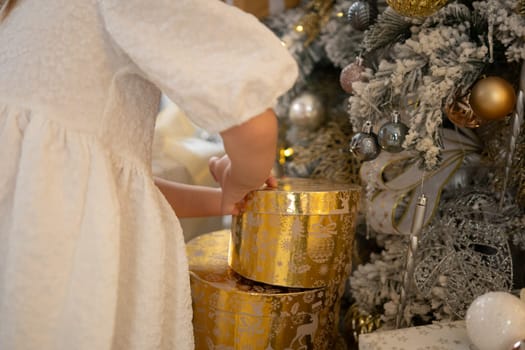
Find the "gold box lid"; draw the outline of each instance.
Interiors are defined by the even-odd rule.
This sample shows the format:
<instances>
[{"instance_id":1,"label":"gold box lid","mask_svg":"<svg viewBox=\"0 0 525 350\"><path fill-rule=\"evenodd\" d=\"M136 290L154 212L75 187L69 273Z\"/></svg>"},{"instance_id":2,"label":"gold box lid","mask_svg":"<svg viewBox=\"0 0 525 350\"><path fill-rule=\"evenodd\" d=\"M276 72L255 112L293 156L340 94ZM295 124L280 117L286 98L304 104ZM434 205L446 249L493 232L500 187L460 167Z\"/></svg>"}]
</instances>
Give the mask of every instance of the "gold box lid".
<instances>
[{"instance_id":1,"label":"gold box lid","mask_svg":"<svg viewBox=\"0 0 525 350\"><path fill-rule=\"evenodd\" d=\"M263 283L294 288L309 288L324 287L335 283L350 265L352 245L360 200L361 188L351 184L343 185L320 180L292 178L280 179L278 188L258 190L251 193L247 200L243 211L232 219L232 236L229 253L229 266L243 277Z\"/></svg>"},{"instance_id":2,"label":"gold box lid","mask_svg":"<svg viewBox=\"0 0 525 350\"><path fill-rule=\"evenodd\" d=\"M243 211L255 213L261 213L283 215L320 215L347 214L357 209L348 203L354 203L360 198L361 190L359 186L352 184L339 184L323 180L296 178L284 178L278 180L278 186L275 188L265 188L251 192L246 199L246 205Z\"/></svg>"}]
</instances>

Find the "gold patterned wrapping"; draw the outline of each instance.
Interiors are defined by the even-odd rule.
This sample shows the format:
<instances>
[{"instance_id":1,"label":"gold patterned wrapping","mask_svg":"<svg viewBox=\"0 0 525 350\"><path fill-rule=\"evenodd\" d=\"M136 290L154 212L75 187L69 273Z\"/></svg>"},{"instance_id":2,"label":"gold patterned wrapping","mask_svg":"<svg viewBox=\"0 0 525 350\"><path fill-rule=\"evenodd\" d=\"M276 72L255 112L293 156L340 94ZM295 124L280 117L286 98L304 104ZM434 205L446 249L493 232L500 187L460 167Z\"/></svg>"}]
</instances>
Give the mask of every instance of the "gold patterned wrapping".
<instances>
[{"instance_id":1,"label":"gold patterned wrapping","mask_svg":"<svg viewBox=\"0 0 525 350\"><path fill-rule=\"evenodd\" d=\"M254 191L248 196L245 209L241 215L232 217L232 236L229 253L229 263L231 268L244 277L256 281L273 285L298 288L314 288L328 286L336 281L341 281L342 276L347 276L350 270L351 250L354 237L357 212L361 191L358 186L335 184L319 180L288 178L280 181L277 188Z\"/></svg>"},{"instance_id":2,"label":"gold patterned wrapping","mask_svg":"<svg viewBox=\"0 0 525 350\"><path fill-rule=\"evenodd\" d=\"M271 286L246 280L230 269L227 263L227 254L230 230L223 230L199 236L187 243L193 306L193 320L196 350L219 349L319 349L333 349L334 323L335 315L326 305L331 301L324 288L319 288L306 290Z\"/></svg>"}]
</instances>

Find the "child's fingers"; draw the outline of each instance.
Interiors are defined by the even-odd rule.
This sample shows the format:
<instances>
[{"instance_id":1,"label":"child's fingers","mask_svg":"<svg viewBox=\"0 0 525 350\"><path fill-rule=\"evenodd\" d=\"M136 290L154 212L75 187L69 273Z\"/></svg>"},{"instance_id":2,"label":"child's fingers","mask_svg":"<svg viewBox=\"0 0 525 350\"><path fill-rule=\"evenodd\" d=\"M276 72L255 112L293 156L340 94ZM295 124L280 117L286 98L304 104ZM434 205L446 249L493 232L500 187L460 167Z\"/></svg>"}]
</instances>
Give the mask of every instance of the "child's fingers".
<instances>
[{"instance_id":1,"label":"child's fingers","mask_svg":"<svg viewBox=\"0 0 525 350\"><path fill-rule=\"evenodd\" d=\"M209 170L215 182L218 182L218 179L216 173L216 164L218 160L218 157L213 156L209 158L208 163Z\"/></svg>"},{"instance_id":2,"label":"child's fingers","mask_svg":"<svg viewBox=\"0 0 525 350\"><path fill-rule=\"evenodd\" d=\"M269 187L273 188L277 187L278 183L276 178L272 175L271 175L266 179L265 184Z\"/></svg>"},{"instance_id":3,"label":"child's fingers","mask_svg":"<svg viewBox=\"0 0 525 350\"><path fill-rule=\"evenodd\" d=\"M209 169L211 174L216 182L220 183L224 180L223 177L223 173L228 166L230 162L228 157L226 156L221 157L211 156L208 162Z\"/></svg>"}]
</instances>

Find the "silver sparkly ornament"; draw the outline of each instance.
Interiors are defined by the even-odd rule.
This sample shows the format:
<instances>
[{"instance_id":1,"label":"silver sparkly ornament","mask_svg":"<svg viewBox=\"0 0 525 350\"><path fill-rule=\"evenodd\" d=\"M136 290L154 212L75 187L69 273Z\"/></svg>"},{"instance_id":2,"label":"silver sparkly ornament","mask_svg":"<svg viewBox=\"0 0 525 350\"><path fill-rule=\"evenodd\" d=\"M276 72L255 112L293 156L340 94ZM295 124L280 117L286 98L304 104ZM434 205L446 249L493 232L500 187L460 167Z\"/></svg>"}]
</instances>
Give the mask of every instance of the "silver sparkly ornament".
<instances>
[{"instance_id":1,"label":"silver sparkly ornament","mask_svg":"<svg viewBox=\"0 0 525 350\"><path fill-rule=\"evenodd\" d=\"M340 84L343 90L349 94L353 93L353 89L352 85L354 82L361 81L363 73L365 69L362 58L358 56L355 61L355 62L350 64L343 68L340 74Z\"/></svg>"},{"instance_id":2,"label":"silver sparkly ornament","mask_svg":"<svg viewBox=\"0 0 525 350\"><path fill-rule=\"evenodd\" d=\"M378 10L375 1L372 1L372 3L365 1L357 1L352 4L348 10L347 17L352 27L356 30L361 31L365 31L374 22L378 15Z\"/></svg>"},{"instance_id":3,"label":"silver sparkly ornament","mask_svg":"<svg viewBox=\"0 0 525 350\"><path fill-rule=\"evenodd\" d=\"M357 133L351 138L350 145L350 152L355 155L359 159L365 161L369 161L375 159L379 155L380 151L380 147L377 141L377 137L372 131L372 125L370 121L366 121L363 127L362 131Z\"/></svg>"},{"instance_id":4,"label":"silver sparkly ornament","mask_svg":"<svg viewBox=\"0 0 525 350\"><path fill-rule=\"evenodd\" d=\"M382 149L386 150L387 152L396 153L403 151L403 144L408 131L408 127L403 123L399 119L399 112L394 112L392 116L392 121L386 123L379 129L378 134L378 141Z\"/></svg>"},{"instance_id":5,"label":"silver sparkly ornament","mask_svg":"<svg viewBox=\"0 0 525 350\"><path fill-rule=\"evenodd\" d=\"M298 127L312 130L316 129L320 125L324 118L324 108L320 98L312 93L304 92L292 101L289 109L288 116L292 124Z\"/></svg>"},{"instance_id":6,"label":"silver sparkly ornament","mask_svg":"<svg viewBox=\"0 0 525 350\"><path fill-rule=\"evenodd\" d=\"M444 295L444 300L452 312L460 318L464 318L467 309L475 298L489 291L509 291L512 286L513 276L512 257L505 225L509 218L495 212L498 201L494 194L487 191L474 189L457 194L457 198L441 204L442 214L423 232L414 275L414 281L419 291L424 295L430 295L435 287L439 287Z\"/></svg>"}]
</instances>

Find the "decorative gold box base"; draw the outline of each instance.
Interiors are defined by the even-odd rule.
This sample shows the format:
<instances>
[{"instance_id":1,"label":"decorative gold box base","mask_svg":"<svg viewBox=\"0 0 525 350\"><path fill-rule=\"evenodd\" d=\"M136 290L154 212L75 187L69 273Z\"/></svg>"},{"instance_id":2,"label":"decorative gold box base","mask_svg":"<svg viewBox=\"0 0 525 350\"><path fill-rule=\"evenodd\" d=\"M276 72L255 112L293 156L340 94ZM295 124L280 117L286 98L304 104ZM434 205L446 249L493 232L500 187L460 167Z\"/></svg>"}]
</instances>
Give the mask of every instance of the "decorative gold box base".
<instances>
[{"instance_id":1,"label":"decorative gold box base","mask_svg":"<svg viewBox=\"0 0 525 350\"><path fill-rule=\"evenodd\" d=\"M187 250L189 259L194 318L193 319L196 350L221 349L243 350L248 349L274 350L297 349L334 349L337 313L326 306L334 303L325 288L300 289L277 287L247 280L236 273L227 264L230 230L223 230L199 236L187 243Z\"/></svg>"}]
</instances>

